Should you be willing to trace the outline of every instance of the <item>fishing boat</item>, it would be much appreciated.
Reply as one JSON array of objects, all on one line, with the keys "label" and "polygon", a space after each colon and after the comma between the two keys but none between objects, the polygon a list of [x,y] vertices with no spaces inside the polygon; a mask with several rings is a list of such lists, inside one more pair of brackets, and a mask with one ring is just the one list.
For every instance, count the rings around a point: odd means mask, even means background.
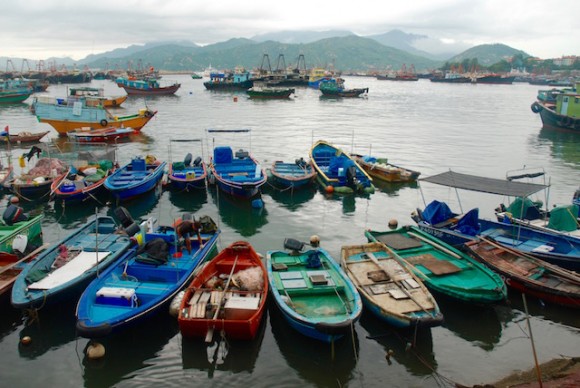
[{"label": "fishing boat", "polygon": [[254,86],[246,91],[250,99],[288,99],[291,95],[295,93],[295,88],[278,88],[258,87]]},{"label": "fishing boat", "polygon": [[132,128],[118,127],[111,127],[113,126],[104,128],[84,127],[78,128],[66,133],[70,140],[82,143],[107,142],[116,142],[121,139],[125,139],[134,134],[139,133]]},{"label": "fishing boat", "polygon": [[431,77],[430,80],[431,82],[440,83],[448,83],[457,84],[472,83],[473,81],[471,77],[468,77],[456,72],[448,72],[443,75]]},{"label": "fishing boat", "polygon": [[165,168],[167,163],[156,160],[155,157],[149,155],[145,160],[139,156],[134,158],[128,163],[120,168],[106,178],[104,184],[111,194],[119,201],[127,200],[136,197],[154,189],[163,177]]},{"label": "fishing boat", "polygon": [[256,336],[264,313],[268,294],[268,285],[267,274],[264,264],[257,253],[248,242],[238,241],[233,243],[223,250],[203,267],[187,288],[179,309],[178,321],[181,334],[185,337],[205,337],[207,343],[212,341],[214,331],[221,332],[228,338],[242,340],[250,340]]},{"label": "fishing boat", "polygon": [[45,131],[37,133],[33,133],[28,131],[22,131],[17,133],[12,134],[12,133],[7,136],[0,137],[0,146],[6,144],[5,139],[6,137],[10,144],[16,144],[25,145],[37,143],[45,136],[51,131]]},{"label": "fishing boat", "polygon": [[86,97],[91,100],[97,100],[101,106],[106,108],[117,107],[121,105],[128,97],[128,95],[114,96],[109,97],[105,96],[103,88],[85,87],[71,87],[69,90],[69,96],[82,97]]},{"label": "fishing boat", "polygon": [[304,187],[312,183],[316,178],[316,172],[310,162],[306,162],[303,158],[296,159],[294,163],[289,163],[281,161],[274,161],[270,169],[270,176],[273,184],[277,187],[284,189],[296,189]]},{"label": "fishing boat", "polygon": [[44,216],[40,214],[33,217],[29,217],[23,214],[23,210],[16,206],[12,207],[7,207],[4,212],[2,219],[3,221],[0,225],[0,252],[15,253],[14,244],[15,240],[21,240],[23,247],[19,248],[23,254],[28,243],[39,242],[42,240],[42,230],[41,223]]},{"label": "fishing boat", "polygon": [[512,84],[516,76],[512,76],[497,74],[486,74],[484,75],[476,76],[473,81],[478,84]]},{"label": "fishing boat", "polygon": [[[167,175],[169,183],[173,189],[184,191],[188,191],[192,189],[205,189],[206,186],[207,170],[206,164],[203,160],[203,144],[202,139],[171,139],[169,148],[170,158],[169,170]],[[172,143],[184,143],[201,144],[201,156],[198,155],[194,160],[191,153],[187,153],[183,161],[175,162],[171,162],[172,158]]]},{"label": "fishing boat", "polygon": [[14,283],[11,300],[12,306],[22,309],[37,309],[49,304],[54,303],[82,290],[98,273],[114,262],[128,250],[132,243],[128,235],[118,233],[117,225],[112,217],[99,216],[93,218],[80,228],[61,240],[54,243],[22,270]]},{"label": "fishing boat", "polygon": [[71,159],[69,163],[73,168],[62,181],[54,182],[51,187],[51,191],[55,200],[65,202],[70,204],[75,203],[83,203],[88,200],[92,200],[103,203],[107,191],[104,185],[106,178],[114,172],[116,168],[116,149],[108,147],[107,144],[95,144],[97,143],[85,144],[81,143],[75,146],[75,151],[64,153],[62,157]]},{"label": "fishing boat", "polygon": [[566,130],[576,132],[580,131],[580,94],[575,91],[563,91],[555,95],[556,102],[551,104],[547,103],[542,103],[536,100],[531,106],[531,111],[540,115],[544,128],[560,130]]},{"label": "fishing boat", "polygon": [[204,83],[205,88],[212,91],[219,90],[245,90],[250,89],[253,85],[253,81],[249,72],[242,69],[237,69],[236,71],[227,73],[219,72],[213,72],[209,75],[210,79]]},{"label": "fishing boat", "polygon": [[19,175],[14,177],[7,181],[4,187],[19,197],[28,201],[49,200],[52,193],[51,189],[53,184],[59,185],[67,176],[69,168],[61,159],[46,157],[41,157],[36,162],[35,166],[27,171]]},{"label": "fishing boat", "polygon": [[268,279],[270,283],[270,290],[276,304],[291,327],[304,335],[321,341],[330,343],[348,334],[353,332],[355,323],[359,318],[362,312],[362,302],[355,286],[346,275],[337,262],[327,251],[317,246],[303,252],[304,243],[294,239],[284,239],[284,250],[267,251],[267,261]]},{"label": "fishing boat", "polygon": [[[219,146],[214,148],[213,152],[213,156],[210,161],[210,182],[214,179],[220,190],[226,193],[243,198],[250,198],[256,196],[266,181],[267,177],[264,170],[256,159],[247,151],[240,149],[234,153],[231,147],[227,146]],[[250,129],[225,130],[209,129],[207,133],[226,133],[230,132],[237,133],[250,133]]]},{"label": "fishing boat", "polygon": [[398,260],[392,250],[383,244],[377,243],[342,246],[341,251],[341,266],[356,287],[361,297],[365,309],[367,309],[380,319],[391,325],[401,328],[439,326],[443,321],[443,316],[435,299],[425,286],[420,278]]},{"label": "fishing boat", "polygon": [[508,287],[518,291],[538,298],[546,302],[574,308],[580,308],[580,275],[573,271],[569,271],[509,248],[504,247],[491,239],[484,238],[479,240],[467,242],[466,247],[471,254],[505,279]]},{"label": "fishing boat", "polygon": [[310,72],[308,78],[308,86],[315,89],[319,89],[321,83],[326,82],[337,82],[334,78],[332,73],[323,68],[313,68]]},{"label": "fishing boat", "polygon": [[319,89],[321,92],[323,97],[341,97],[345,98],[354,97],[358,97],[364,94],[368,94],[369,88],[345,88],[344,83],[344,79],[340,78],[336,78],[334,82],[328,82],[324,81],[319,84]]},{"label": "fishing boat", "polygon": [[[492,238],[505,247],[514,249],[567,269],[580,271],[580,248],[579,239],[568,235],[549,232],[531,228],[525,225],[488,220],[479,217],[479,208],[474,208],[464,213],[453,212],[446,203],[434,200],[422,210],[418,209],[414,212],[413,217],[420,229],[440,239],[453,246],[460,247],[467,242],[478,238],[482,236]],[[449,187],[459,188],[472,191],[503,195],[514,197],[526,198],[539,191],[547,189],[549,186],[543,184],[512,181],[505,179],[488,178],[449,171],[444,173],[420,179],[420,180]]]},{"label": "fishing boat", "polygon": [[76,326],[78,334],[86,338],[100,337],[113,333],[141,321],[148,316],[158,311],[169,303],[185,285],[191,281],[195,274],[195,270],[215,252],[220,230],[201,230],[202,245],[197,239],[191,239],[191,252],[180,246],[173,226],[157,226],[156,219],[148,219],[141,224],[141,228],[144,232],[143,246],[138,249],[134,247],[131,254],[123,256],[104,271],[88,285],[78,301],[76,312],[77,321]]},{"label": "fishing boat", "polygon": [[69,96],[67,100],[48,97],[35,97],[31,108],[39,121],[50,125],[58,132],[59,136],[66,136],[67,132],[83,127],[104,128],[111,127],[119,127],[132,128],[136,131],[140,131],[144,125],[146,125],[157,112],[145,108],[141,109],[135,114],[121,116],[113,115],[105,108],[99,106],[97,101],[91,100],[84,97],[73,97]]},{"label": "fishing boat", "polygon": [[162,86],[157,79],[131,79],[120,77],[115,80],[118,87],[120,87],[124,89],[128,95],[144,96],[157,95],[170,95],[175,94],[178,89],[180,88],[181,84],[176,82],[165,86]]},{"label": "fishing boat", "polygon": [[384,75],[376,75],[377,80],[405,81],[418,81],[419,77],[417,75],[415,71],[414,65],[411,65],[408,70],[404,63],[399,71],[391,71]]},{"label": "fishing boat", "polygon": [[374,179],[386,182],[413,182],[417,180],[420,175],[420,172],[409,169],[389,163],[386,158],[377,158],[369,155],[351,154],[351,156],[355,161],[359,165]]},{"label": "fishing boat", "polygon": [[372,183],[372,178],[345,152],[333,145],[323,140],[319,140],[312,147],[310,151],[310,159],[317,173],[317,181],[328,191],[344,194],[361,193],[374,193],[374,187]]},{"label": "fishing boat", "polygon": [[27,84],[23,85],[19,81],[15,80],[0,80],[0,104],[9,103],[20,103],[26,100],[32,94],[34,90]]},{"label": "fishing boat", "polygon": [[197,73],[193,73],[192,75],[191,73],[191,78],[195,80],[202,79],[203,77],[203,76]]},{"label": "fishing boat", "polygon": [[1,296],[10,292],[16,279],[26,265],[49,245],[47,244],[39,247],[23,257],[19,255],[2,251],[0,251],[0,296]]},{"label": "fishing boat", "polygon": [[405,226],[398,229],[383,232],[368,230],[364,232],[369,242],[379,242],[387,246],[395,253],[401,264],[412,270],[425,284],[430,290],[467,303],[489,304],[504,301],[507,295],[506,287],[502,280],[499,276],[477,261],[461,251],[430,235],[413,226]]}]

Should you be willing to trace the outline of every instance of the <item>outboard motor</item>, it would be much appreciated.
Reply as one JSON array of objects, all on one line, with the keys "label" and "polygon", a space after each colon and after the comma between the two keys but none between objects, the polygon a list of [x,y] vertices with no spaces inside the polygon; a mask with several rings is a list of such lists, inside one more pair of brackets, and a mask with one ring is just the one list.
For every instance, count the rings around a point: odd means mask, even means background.
[{"label": "outboard motor", "polygon": [[123,228],[127,228],[128,227],[135,222],[127,209],[121,206],[114,209],[114,214]]},{"label": "outboard motor", "polygon": [[295,160],[295,164],[302,168],[305,168],[307,164],[305,160],[301,157],[302,158],[298,159]]},{"label": "outboard motor", "polygon": [[356,177],[356,167],[354,166],[349,166],[346,171],[346,176],[347,186],[348,186],[354,189],[357,185],[358,181]]},{"label": "outboard motor", "polygon": [[580,189],[577,189],[574,193],[572,203],[580,206]]},{"label": "outboard motor", "polygon": [[24,221],[28,221],[28,216],[24,212],[22,208],[17,206],[14,204],[10,204],[5,210],[3,214],[3,220],[5,224],[10,226],[17,222]]},{"label": "outboard motor", "polygon": [[202,162],[202,158],[198,156],[193,162],[193,164],[195,167],[199,167],[200,166]]},{"label": "outboard motor", "polygon": [[192,155],[193,154],[189,153],[185,156],[184,161],[184,165],[185,167],[189,167],[191,165],[192,159]]}]

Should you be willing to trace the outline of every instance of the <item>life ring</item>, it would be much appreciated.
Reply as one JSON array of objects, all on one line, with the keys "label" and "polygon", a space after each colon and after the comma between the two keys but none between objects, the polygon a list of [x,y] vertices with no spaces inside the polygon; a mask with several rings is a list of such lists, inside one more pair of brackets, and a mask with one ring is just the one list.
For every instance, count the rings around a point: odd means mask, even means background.
[{"label": "life ring", "polygon": [[144,116],[148,118],[152,117],[152,113],[148,110],[146,112],[145,110]]},{"label": "life ring", "polygon": [[542,108],[538,103],[539,102],[535,102],[531,105],[531,109],[533,113],[538,113],[540,112]]},{"label": "life ring", "polygon": [[115,106],[115,108],[118,104],[116,99],[113,99],[112,102],[112,106]]},{"label": "life ring", "polygon": [[106,127],[108,125],[108,121],[106,119],[102,119],[100,122],[100,124],[102,127]]}]

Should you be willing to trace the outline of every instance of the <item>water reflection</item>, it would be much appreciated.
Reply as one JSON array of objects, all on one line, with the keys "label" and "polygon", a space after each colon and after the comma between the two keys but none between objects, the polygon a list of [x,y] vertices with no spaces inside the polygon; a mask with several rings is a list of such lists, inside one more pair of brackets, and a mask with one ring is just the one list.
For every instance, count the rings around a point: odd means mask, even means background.
[{"label": "water reflection", "polygon": [[[567,308],[552,304],[546,304],[540,299],[530,296],[526,296],[528,311],[529,315],[544,318],[557,323],[580,329],[580,314],[577,313],[577,310]],[[518,315],[517,311],[521,312],[525,311],[523,303],[522,294],[517,292],[509,292],[509,301],[510,307],[508,313],[502,320],[507,323],[513,320]]]},{"label": "water reflection", "polygon": [[580,165],[580,149],[578,146],[580,143],[580,134],[571,132],[553,130],[542,128],[539,133],[538,137],[540,144],[544,143],[547,141],[551,144],[550,148],[552,157],[560,159],[567,163],[572,164],[576,166]]},{"label": "water reflection", "polygon": [[300,334],[287,323],[276,306],[270,303],[269,309],[271,330],[281,353],[289,366],[293,368],[304,379],[311,382],[316,386],[324,387],[339,386],[346,386],[353,378],[353,371],[356,365],[356,358],[354,353],[359,351],[358,337],[354,331],[354,337],[346,336],[334,343],[334,358],[331,345],[312,339]]},{"label": "water reflection", "polygon": [[158,203],[163,192],[161,184],[158,184],[154,189],[144,194],[138,196],[129,200],[118,203],[112,203],[111,213],[112,213],[112,209],[118,206],[122,206],[126,208],[135,220],[143,219],[147,218],[152,211]]},{"label": "water reflection", "polygon": [[268,317],[266,312],[263,317],[255,339],[247,341],[241,341],[227,340],[227,354],[223,360],[223,363],[209,362],[210,353],[213,358],[212,349],[208,349],[208,344],[203,339],[185,338],[182,339],[182,361],[184,369],[194,369],[207,372],[209,378],[214,377],[215,370],[222,371],[228,371],[234,373],[246,372],[251,373],[255,366],[266,329]]},{"label": "water reflection", "polygon": [[179,331],[178,325],[175,318],[163,312],[150,316],[147,320],[119,333],[98,340],[105,346],[106,355],[103,359],[95,360],[83,359],[85,387],[111,387],[126,379],[130,379],[134,376],[136,371],[143,369],[153,362],[149,361],[156,358],[160,351]]},{"label": "water reflection", "polygon": [[404,188],[418,189],[418,182],[386,182],[376,179],[372,182],[378,190],[390,196],[397,196],[399,191]]},{"label": "water reflection", "polygon": [[263,226],[267,224],[267,211],[265,207],[259,208],[254,208],[251,201],[246,199],[240,199],[226,194],[215,187],[209,187],[208,190],[212,198],[218,209],[221,220],[226,224],[231,227],[242,236],[247,238],[256,234]]},{"label": "water reflection", "polygon": [[426,376],[431,375],[437,366],[433,349],[433,340],[430,328],[424,328],[417,331],[396,329],[387,325],[371,314],[365,311],[362,315],[360,321],[361,326],[369,333],[368,339],[377,341],[385,350],[385,355],[392,353],[391,359],[386,361],[390,363],[393,359],[398,363],[404,366],[412,374],[418,376]]},{"label": "water reflection", "polygon": [[66,300],[62,300],[57,306],[50,306],[36,310],[37,317],[33,319],[34,315],[28,314],[25,325],[20,332],[19,339],[28,336],[32,339],[30,344],[24,345],[20,342],[18,349],[19,353],[22,358],[35,359],[46,353],[47,351],[59,348],[68,343],[72,342],[76,337],[76,323],[75,310],[77,298],[73,297]]},{"label": "water reflection", "polygon": [[486,351],[491,351],[500,342],[502,331],[502,325],[499,319],[496,309],[498,306],[490,305],[492,306],[484,305],[480,306],[461,303],[444,297],[438,297],[437,301],[444,316],[444,321],[443,326],[452,331],[464,339],[475,344]]},{"label": "water reflection", "polygon": [[22,314],[19,310],[15,309],[11,306],[10,300],[11,296],[11,291],[9,291],[0,296],[0,309],[2,312],[2,319],[0,319],[0,340],[12,333],[16,331],[18,327],[22,322]]},{"label": "water reflection", "polygon": [[293,212],[298,210],[307,202],[314,198],[315,193],[316,194],[317,190],[315,186],[307,187],[303,188],[299,190],[288,190],[282,191],[274,188],[267,184],[264,187],[263,192],[268,195],[272,197],[275,201],[283,205],[284,207]]},{"label": "water reflection", "polygon": [[202,189],[193,189],[189,191],[181,191],[169,190],[168,196],[171,203],[175,208],[174,211],[179,213],[188,212],[192,212],[194,213],[200,210],[203,206],[208,201],[207,196],[207,191],[205,187]]}]

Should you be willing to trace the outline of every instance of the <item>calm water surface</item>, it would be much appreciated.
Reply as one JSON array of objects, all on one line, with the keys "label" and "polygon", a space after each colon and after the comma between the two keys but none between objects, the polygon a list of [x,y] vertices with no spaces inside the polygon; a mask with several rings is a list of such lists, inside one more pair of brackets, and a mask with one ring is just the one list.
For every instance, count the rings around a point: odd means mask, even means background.
[{"label": "calm water surface", "polygon": [[[455,382],[467,385],[492,382],[515,370],[532,368],[533,361],[521,296],[512,292],[509,303],[482,308],[439,300],[446,320],[443,326],[415,333],[394,331],[369,314],[363,314],[353,334],[331,347],[304,337],[288,328],[276,308],[269,308],[258,337],[252,342],[229,342],[229,352],[222,365],[210,364],[203,341],[182,339],[176,321],[163,312],[142,324],[103,340],[107,357],[97,362],[85,360],[83,353],[88,341],[75,335],[75,295],[68,304],[40,310],[39,321],[27,327],[22,313],[11,308],[8,298],[0,300],[0,361],[3,386],[105,387],[110,386],[254,386],[373,387],[377,386],[416,387],[447,386]],[[320,100],[318,91],[298,88],[295,99],[284,101],[251,101],[243,94],[207,92],[201,82],[181,74],[163,78],[183,82],[177,95],[147,99],[130,97],[119,112],[133,113],[145,105],[160,111],[135,139],[118,147],[121,165],[135,155],[153,154],[159,159],[181,160],[188,151],[208,158],[213,144],[249,149],[266,167],[276,160],[290,161],[307,156],[312,142],[323,138],[349,150],[388,157],[391,162],[423,172],[422,177],[451,170],[499,178],[524,166],[544,168],[552,186],[546,199],[549,204],[568,204],[580,181],[580,136],[542,131],[540,118],[529,110],[538,88],[527,84],[501,85],[443,85],[426,81],[397,83],[366,78],[346,78],[347,87],[370,87],[368,99]],[[447,201],[454,210],[479,207],[481,216],[491,218],[495,207],[507,198],[461,191],[458,201],[456,191],[426,183],[419,185],[381,185],[376,193],[367,197],[328,196],[318,188],[292,193],[264,187],[263,209],[253,209],[211,189],[193,193],[156,192],[125,205],[137,219],[153,215],[166,224],[185,211],[210,215],[222,227],[221,248],[239,239],[250,241],[258,252],[281,248],[285,236],[307,241],[312,234],[319,235],[325,248],[338,258],[341,245],[364,243],[364,229],[384,229],[393,217],[401,224],[411,223],[410,211],[433,199]],[[579,356],[579,312],[544,305],[538,300],[528,299],[533,333],[540,362],[562,355]],[[56,204],[25,204],[26,210],[46,213],[43,226],[46,241],[56,241],[82,225],[93,213],[112,214],[110,206],[100,204],[64,208]],[[0,107],[0,126],[10,125],[11,132],[25,130],[36,132],[52,128],[37,122],[25,103]],[[226,129],[251,128],[251,134],[210,136],[207,128]],[[168,146],[171,138],[203,139],[204,147],[189,149],[183,144]],[[93,81],[91,86],[104,87],[109,96],[125,93],[110,81]],[[67,85],[52,85],[47,93],[60,97],[66,95]],[[24,334],[33,337],[30,346],[18,344]],[[28,149],[15,149],[12,153],[17,156]],[[388,360],[385,356],[390,349],[395,353]]]}]

